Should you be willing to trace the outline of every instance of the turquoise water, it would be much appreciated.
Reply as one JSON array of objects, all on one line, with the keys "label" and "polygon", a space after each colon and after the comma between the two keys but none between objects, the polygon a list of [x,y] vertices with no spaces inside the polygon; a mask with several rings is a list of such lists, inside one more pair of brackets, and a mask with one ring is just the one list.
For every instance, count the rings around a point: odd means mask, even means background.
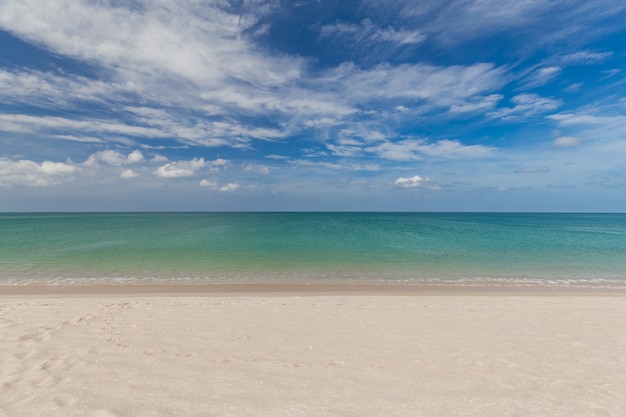
[{"label": "turquoise water", "polygon": [[626,214],[502,214],[420,213],[95,213],[90,214],[0,214],[0,284],[120,282],[137,283],[163,282],[182,283],[228,282],[430,282],[455,285],[500,283],[514,284],[597,285],[626,288]]}]

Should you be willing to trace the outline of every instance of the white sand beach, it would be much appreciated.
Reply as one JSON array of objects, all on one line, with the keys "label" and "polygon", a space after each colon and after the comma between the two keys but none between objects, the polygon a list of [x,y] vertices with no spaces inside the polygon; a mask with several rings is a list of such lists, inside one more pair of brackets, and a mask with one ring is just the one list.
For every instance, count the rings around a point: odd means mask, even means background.
[{"label": "white sand beach", "polygon": [[564,416],[626,416],[626,297],[616,294],[491,293],[385,294],[310,293],[180,294],[60,294],[43,292],[0,294],[0,417],[51,416],[347,416]]}]

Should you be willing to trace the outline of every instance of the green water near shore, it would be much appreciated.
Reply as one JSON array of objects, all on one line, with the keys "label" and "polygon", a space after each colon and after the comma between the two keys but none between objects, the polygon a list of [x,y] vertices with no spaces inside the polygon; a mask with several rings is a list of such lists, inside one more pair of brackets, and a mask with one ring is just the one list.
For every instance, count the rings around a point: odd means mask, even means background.
[{"label": "green water near shore", "polygon": [[169,283],[236,282],[431,282],[452,284],[473,283],[599,285],[626,286],[626,214],[506,214],[460,213],[105,213],[71,214],[32,213],[28,214],[0,214],[0,283],[67,283],[158,282]]}]

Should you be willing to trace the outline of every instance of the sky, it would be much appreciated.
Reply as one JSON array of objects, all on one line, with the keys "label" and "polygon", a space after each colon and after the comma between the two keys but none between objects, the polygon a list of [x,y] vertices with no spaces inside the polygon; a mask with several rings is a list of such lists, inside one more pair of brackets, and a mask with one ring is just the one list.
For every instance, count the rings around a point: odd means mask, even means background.
[{"label": "sky", "polygon": [[626,212],[626,2],[615,0],[360,0],[286,0],[0,0],[0,211],[525,211]]}]

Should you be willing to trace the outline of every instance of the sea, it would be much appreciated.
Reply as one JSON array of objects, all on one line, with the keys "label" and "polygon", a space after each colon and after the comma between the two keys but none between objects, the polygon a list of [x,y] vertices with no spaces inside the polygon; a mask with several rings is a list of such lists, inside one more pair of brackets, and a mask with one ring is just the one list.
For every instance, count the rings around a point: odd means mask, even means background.
[{"label": "sea", "polygon": [[560,286],[626,288],[626,214],[528,213],[363,213],[334,212],[202,213],[0,213],[0,285],[148,284],[269,283],[331,284],[336,283],[407,283],[452,286],[472,285],[539,286]]}]

